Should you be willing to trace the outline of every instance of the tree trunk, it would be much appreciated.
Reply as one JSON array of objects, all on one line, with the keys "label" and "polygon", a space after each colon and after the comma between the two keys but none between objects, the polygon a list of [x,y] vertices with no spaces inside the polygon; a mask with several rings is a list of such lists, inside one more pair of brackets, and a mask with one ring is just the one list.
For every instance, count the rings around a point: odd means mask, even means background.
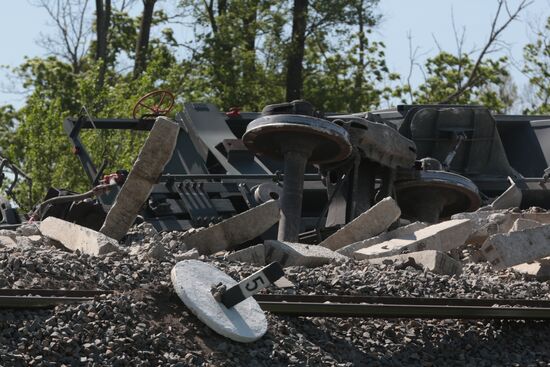
[{"label": "tree trunk", "polygon": [[302,71],[303,69],[303,62],[305,43],[305,37],[307,18],[307,14],[308,0],[294,0],[293,13],[293,20],[291,44],[288,54],[287,63],[286,96],[287,101],[291,101],[296,99],[300,99],[302,95],[303,81]]},{"label": "tree trunk", "polygon": [[364,29],[365,25],[364,13],[363,4],[362,0],[357,3],[356,9],[358,13],[358,35],[357,33],[358,41],[358,50],[359,54],[357,67],[355,76],[354,85],[354,92],[355,96],[350,103],[350,112],[358,112],[362,109],[363,97],[363,85],[365,66],[364,58],[365,50],[365,33]]},{"label": "tree trunk", "polygon": [[143,0],[144,8],[142,16],[141,23],[136,46],[135,58],[134,71],[134,78],[138,77],[146,68],[147,64],[147,58],[149,41],[153,15],[154,7],[157,0]]},{"label": "tree trunk", "polygon": [[105,5],[103,4],[103,0],[96,0],[96,29],[97,41],[95,59],[97,61],[102,61],[102,64],[100,68],[98,79],[98,89],[103,87],[107,64],[107,42],[111,16],[111,0],[105,0]]}]

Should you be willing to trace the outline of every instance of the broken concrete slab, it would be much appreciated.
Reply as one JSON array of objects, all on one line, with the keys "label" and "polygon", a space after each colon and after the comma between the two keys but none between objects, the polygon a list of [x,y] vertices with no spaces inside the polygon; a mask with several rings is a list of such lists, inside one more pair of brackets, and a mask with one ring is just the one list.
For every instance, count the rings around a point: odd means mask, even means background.
[{"label": "broken concrete slab", "polygon": [[38,223],[34,222],[33,223],[29,223],[23,224],[16,229],[16,233],[21,236],[29,236],[38,235],[42,234],[40,232]]},{"label": "broken concrete slab", "polygon": [[17,247],[17,243],[16,242],[12,237],[3,235],[0,235],[0,247],[5,247],[12,248]]},{"label": "broken concrete slab", "polygon": [[180,255],[176,255],[175,257],[176,261],[190,260],[197,259],[201,256],[200,255],[197,249],[192,249]]},{"label": "broken concrete slab", "polygon": [[425,250],[429,250],[448,251],[463,245],[470,234],[472,229],[471,221],[468,219],[457,219],[443,222],[420,229],[409,235],[403,235],[402,237],[389,240],[370,247],[359,250],[354,253],[354,257],[361,259],[368,259],[394,255],[406,252],[413,252]]},{"label": "broken concrete slab", "polygon": [[461,262],[442,252],[434,250],[427,250],[423,251],[397,255],[366,260],[370,263],[375,264],[400,263],[405,264],[409,262],[419,265],[431,272],[438,274],[449,275],[456,275],[462,273],[462,266]]},{"label": "broken concrete slab", "polygon": [[141,208],[149,196],[154,185],[163,171],[165,166],[172,156],[177,140],[179,125],[166,117],[158,117],[155,122],[125,182],[117,196],[114,204],[110,209],[102,226],[100,232],[112,238],[119,240],[124,237],[134,222]]},{"label": "broken concrete slab", "polygon": [[533,262],[521,264],[511,267],[516,271],[534,278],[540,281],[545,281],[550,280],[550,256]]},{"label": "broken concrete slab", "polygon": [[222,250],[226,250],[255,238],[261,235],[279,221],[279,203],[274,199],[225,220],[212,226],[196,232],[184,239],[186,245],[190,248],[196,248],[200,254],[208,255]]},{"label": "broken concrete slab", "polygon": [[472,233],[466,242],[481,245],[489,236],[500,233],[505,233],[510,231],[515,221],[520,218],[537,221],[542,224],[550,224],[550,212],[536,212],[532,211],[514,212],[507,210],[479,210],[479,211],[467,213],[461,213],[453,215],[450,219],[469,219],[472,221],[473,229]]},{"label": "broken concrete slab", "polygon": [[336,260],[341,260],[346,259],[346,257],[324,247],[316,245],[311,245],[296,243],[285,242],[274,240],[269,240],[264,242],[266,254],[266,262],[269,263],[275,261],[279,262],[283,267],[294,266],[314,267],[324,265]]},{"label": "broken concrete slab", "polygon": [[396,238],[413,235],[415,231],[428,227],[426,223],[420,222],[416,222],[409,224],[391,231],[383,233],[378,236],[372,237],[363,241],[356,242],[336,250],[336,252],[342,255],[350,257],[354,257],[354,253],[359,250],[365,248],[370,247],[383,242]]},{"label": "broken concrete slab", "polygon": [[523,218],[519,218],[514,221],[514,222],[511,228],[508,232],[513,232],[520,231],[531,228],[535,228],[541,226],[542,226],[542,224],[536,221],[528,219]]},{"label": "broken concrete slab", "polygon": [[227,255],[227,259],[231,261],[248,263],[249,264],[260,266],[265,266],[265,247],[262,243],[257,245],[251,246],[234,252]]},{"label": "broken concrete slab", "polygon": [[17,236],[18,235],[16,231],[8,230],[0,230],[0,236],[6,236],[12,238],[15,242],[15,240]]},{"label": "broken concrete slab", "polygon": [[324,240],[318,245],[328,248],[332,250],[336,250],[350,244],[370,238],[384,232],[394,222],[400,217],[401,213],[396,201],[390,197],[387,197],[360,215],[352,221]]},{"label": "broken concrete slab", "polygon": [[543,225],[543,226],[527,229],[521,231],[491,235],[481,247],[481,251],[485,259],[492,264],[495,269],[502,269],[527,262],[550,256],[550,225]]},{"label": "broken concrete slab", "polygon": [[40,223],[40,231],[43,235],[61,243],[63,246],[72,251],[78,250],[83,253],[96,256],[106,254],[112,252],[121,250],[116,240],[101,233],[88,228],[53,217],[48,217]]}]

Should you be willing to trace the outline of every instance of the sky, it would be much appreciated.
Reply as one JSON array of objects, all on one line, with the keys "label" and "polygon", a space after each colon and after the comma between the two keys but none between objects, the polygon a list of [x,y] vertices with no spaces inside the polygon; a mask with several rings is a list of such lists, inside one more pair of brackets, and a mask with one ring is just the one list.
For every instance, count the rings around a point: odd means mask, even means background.
[{"label": "sky", "polygon": [[[408,75],[410,63],[408,33],[412,38],[412,47],[417,50],[417,61],[421,62],[439,51],[434,38],[443,49],[452,52],[456,51],[455,35],[452,24],[453,14],[456,27],[460,34],[465,29],[464,49],[469,52],[480,48],[487,39],[491,21],[496,10],[496,0],[380,0],[379,11],[383,16],[381,24],[375,29],[374,37],[386,44],[387,61],[391,71],[399,72],[404,78]],[[53,30],[49,25],[50,21],[44,9],[34,6],[31,0],[0,0],[3,16],[0,25],[0,64],[9,68],[14,67],[22,63],[26,57],[43,56],[47,52],[37,44],[41,33],[48,33]],[[519,65],[522,59],[522,46],[534,39],[533,28],[542,25],[550,13],[550,0],[532,0],[532,3],[521,16],[520,20],[511,24],[501,37],[507,43],[504,48],[493,56],[508,55]],[[24,102],[24,96],[20,87],[14,86],[9,74],[5,68],[0,74],[0,105],[8,103],[19,106]],[[510,71],[520,91],[526,86],[527,80],[517,68],[511,66]],[[416,68],[411,77],[413,86],[422,81],[422,72]],[[511,7],[518,4],[520,0],[509,0]]]}]

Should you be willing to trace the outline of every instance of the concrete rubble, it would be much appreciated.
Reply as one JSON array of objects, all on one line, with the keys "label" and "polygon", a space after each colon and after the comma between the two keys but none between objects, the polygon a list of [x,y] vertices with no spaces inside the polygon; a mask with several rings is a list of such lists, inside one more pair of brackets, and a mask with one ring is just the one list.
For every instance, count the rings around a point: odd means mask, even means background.
[{"label": "concrete rubble", "polygon": [[351,257],[355,257],[355,252],[361,249],[370,247],[380,243],[394,239],[399,238],[405,237],[413,235],[416,231],[427,227],[427,224],[420,222],[415,222],[410,224],[403,226],[388,232],[383,233],[377,236],[369,238],[365,240],[353,243],[336,250],[336,252],[345,256]]},{"label": "concrete rubble", "polygon": [[188,247],[197,249],[200,254],[212,254],[219,251],[226,250],[258,237],[269,229],[279,221],[279,203],[275,200],[271,200],[225,220],[195,233],[186,238],[185,242]]},{"label": "concrete rubble", "polygon": [[515,232],[505,233],[501,233],[490,236],[481,247],[481,251],[486,260],[496,269],[501,269],[550,256],[550,225],[543,225],[538,227],[530,228]]},{"label": "concrete rubble", "polygon": [[392,264],[399,267],[417,265],[427,270],[436,274],[457,275],[462,272],[462,263],[441,251],[428,250],[410,253],[372,259],[368,259],[367,262],[373,264]]},{"label": "concrete rubble", "polygon": [[242,262],[258,266],[262,266],[266,265],[265,259],[266,257],[265,247],[264,244],[260,244],[252,246],[228,254],[226,258],[231,261]]},{"label": "concrete rubble", "polygon": [[499,233],[504,233],[509,232],[517,219],[523,219],[532,220],[544,224],[550,224],[550,213],[531,210],[518,212],[508,209],[504,210],[479,210],[475,212],[467,213],[461,213],[453,215],[450,219],[470,219],[474,228],[468,239],[470,243],[482,244],[489,236]]},{"label": "concrete rubble", "polygon": [[336,250],[350,244],[375,236],[387,230],[392,223],[399,219],[401,212],[395,200],[388,196],[360,215],[352,221],[324,240],[318,245],[328,248],[332,250]]},{"label": "concrete rubble", "polygon": [[469,219],[455,219],[432,225],[415,231],[411,234],[388,240],[370,247],[359,250],[354,253],[356,258],[363,259],[367,259],[394,255],[406,252],[412,252],[426,250],[448,251],[463,245],[470,234],[472,229],[471,223]]},{"label": "concrete rubble", "polygon": [[66,248],[71,251],[79,251],[82,253],[95,256],[102,255],[121,250],[117,241],[99,232],[53,217],[49,217],[40,223],[40,231],[43,235],[60,243]]},{"label": "concrete rubble", "polygon": [[518,272],[534,278],[539,281],[546,281],[550,280],[550,257],[546,257],[538,260],[513,266],[510,268]]},{"label": "concrete rubble", "polygon": [[264,242],[266,254],[266,264],[275,261],[279,262],[283,267],[294,266],[314,267],[327,264],[333,261],[346,259],[346,257],[326,248],[320,246],[286,242],[274,240],[269,240]]}]

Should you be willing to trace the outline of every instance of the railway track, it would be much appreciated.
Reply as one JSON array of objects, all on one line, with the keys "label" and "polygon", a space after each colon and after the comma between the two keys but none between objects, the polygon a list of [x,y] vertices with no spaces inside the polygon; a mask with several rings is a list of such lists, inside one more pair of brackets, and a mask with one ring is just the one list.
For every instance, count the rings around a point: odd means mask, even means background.
[{"label": "railway track", "polygon": [[[543,300],[499,299],[433,298],[403,297],[347,296],[301,295],[281,295],[263,294],[254,296],[263,310],[276,314],[292,316],[343,317],[380,318],[475,319],[507,319],[550,320],[550,301]],[[98,295],[112,293],[108,291],[82,290],[66,290],[0,289],[0,308],[21,309],[43,308],[54,307],[60,304],[69,304],[89,301]]]},{"label": "railway track", "polygon": [[48,289],[44,290],[32,289],[0,289],[0,308],[26,309],[55,307],[56,305],[78,303],[89,301],[98,295],[112,293],[109,291],[85,290],[52,290]]}]

